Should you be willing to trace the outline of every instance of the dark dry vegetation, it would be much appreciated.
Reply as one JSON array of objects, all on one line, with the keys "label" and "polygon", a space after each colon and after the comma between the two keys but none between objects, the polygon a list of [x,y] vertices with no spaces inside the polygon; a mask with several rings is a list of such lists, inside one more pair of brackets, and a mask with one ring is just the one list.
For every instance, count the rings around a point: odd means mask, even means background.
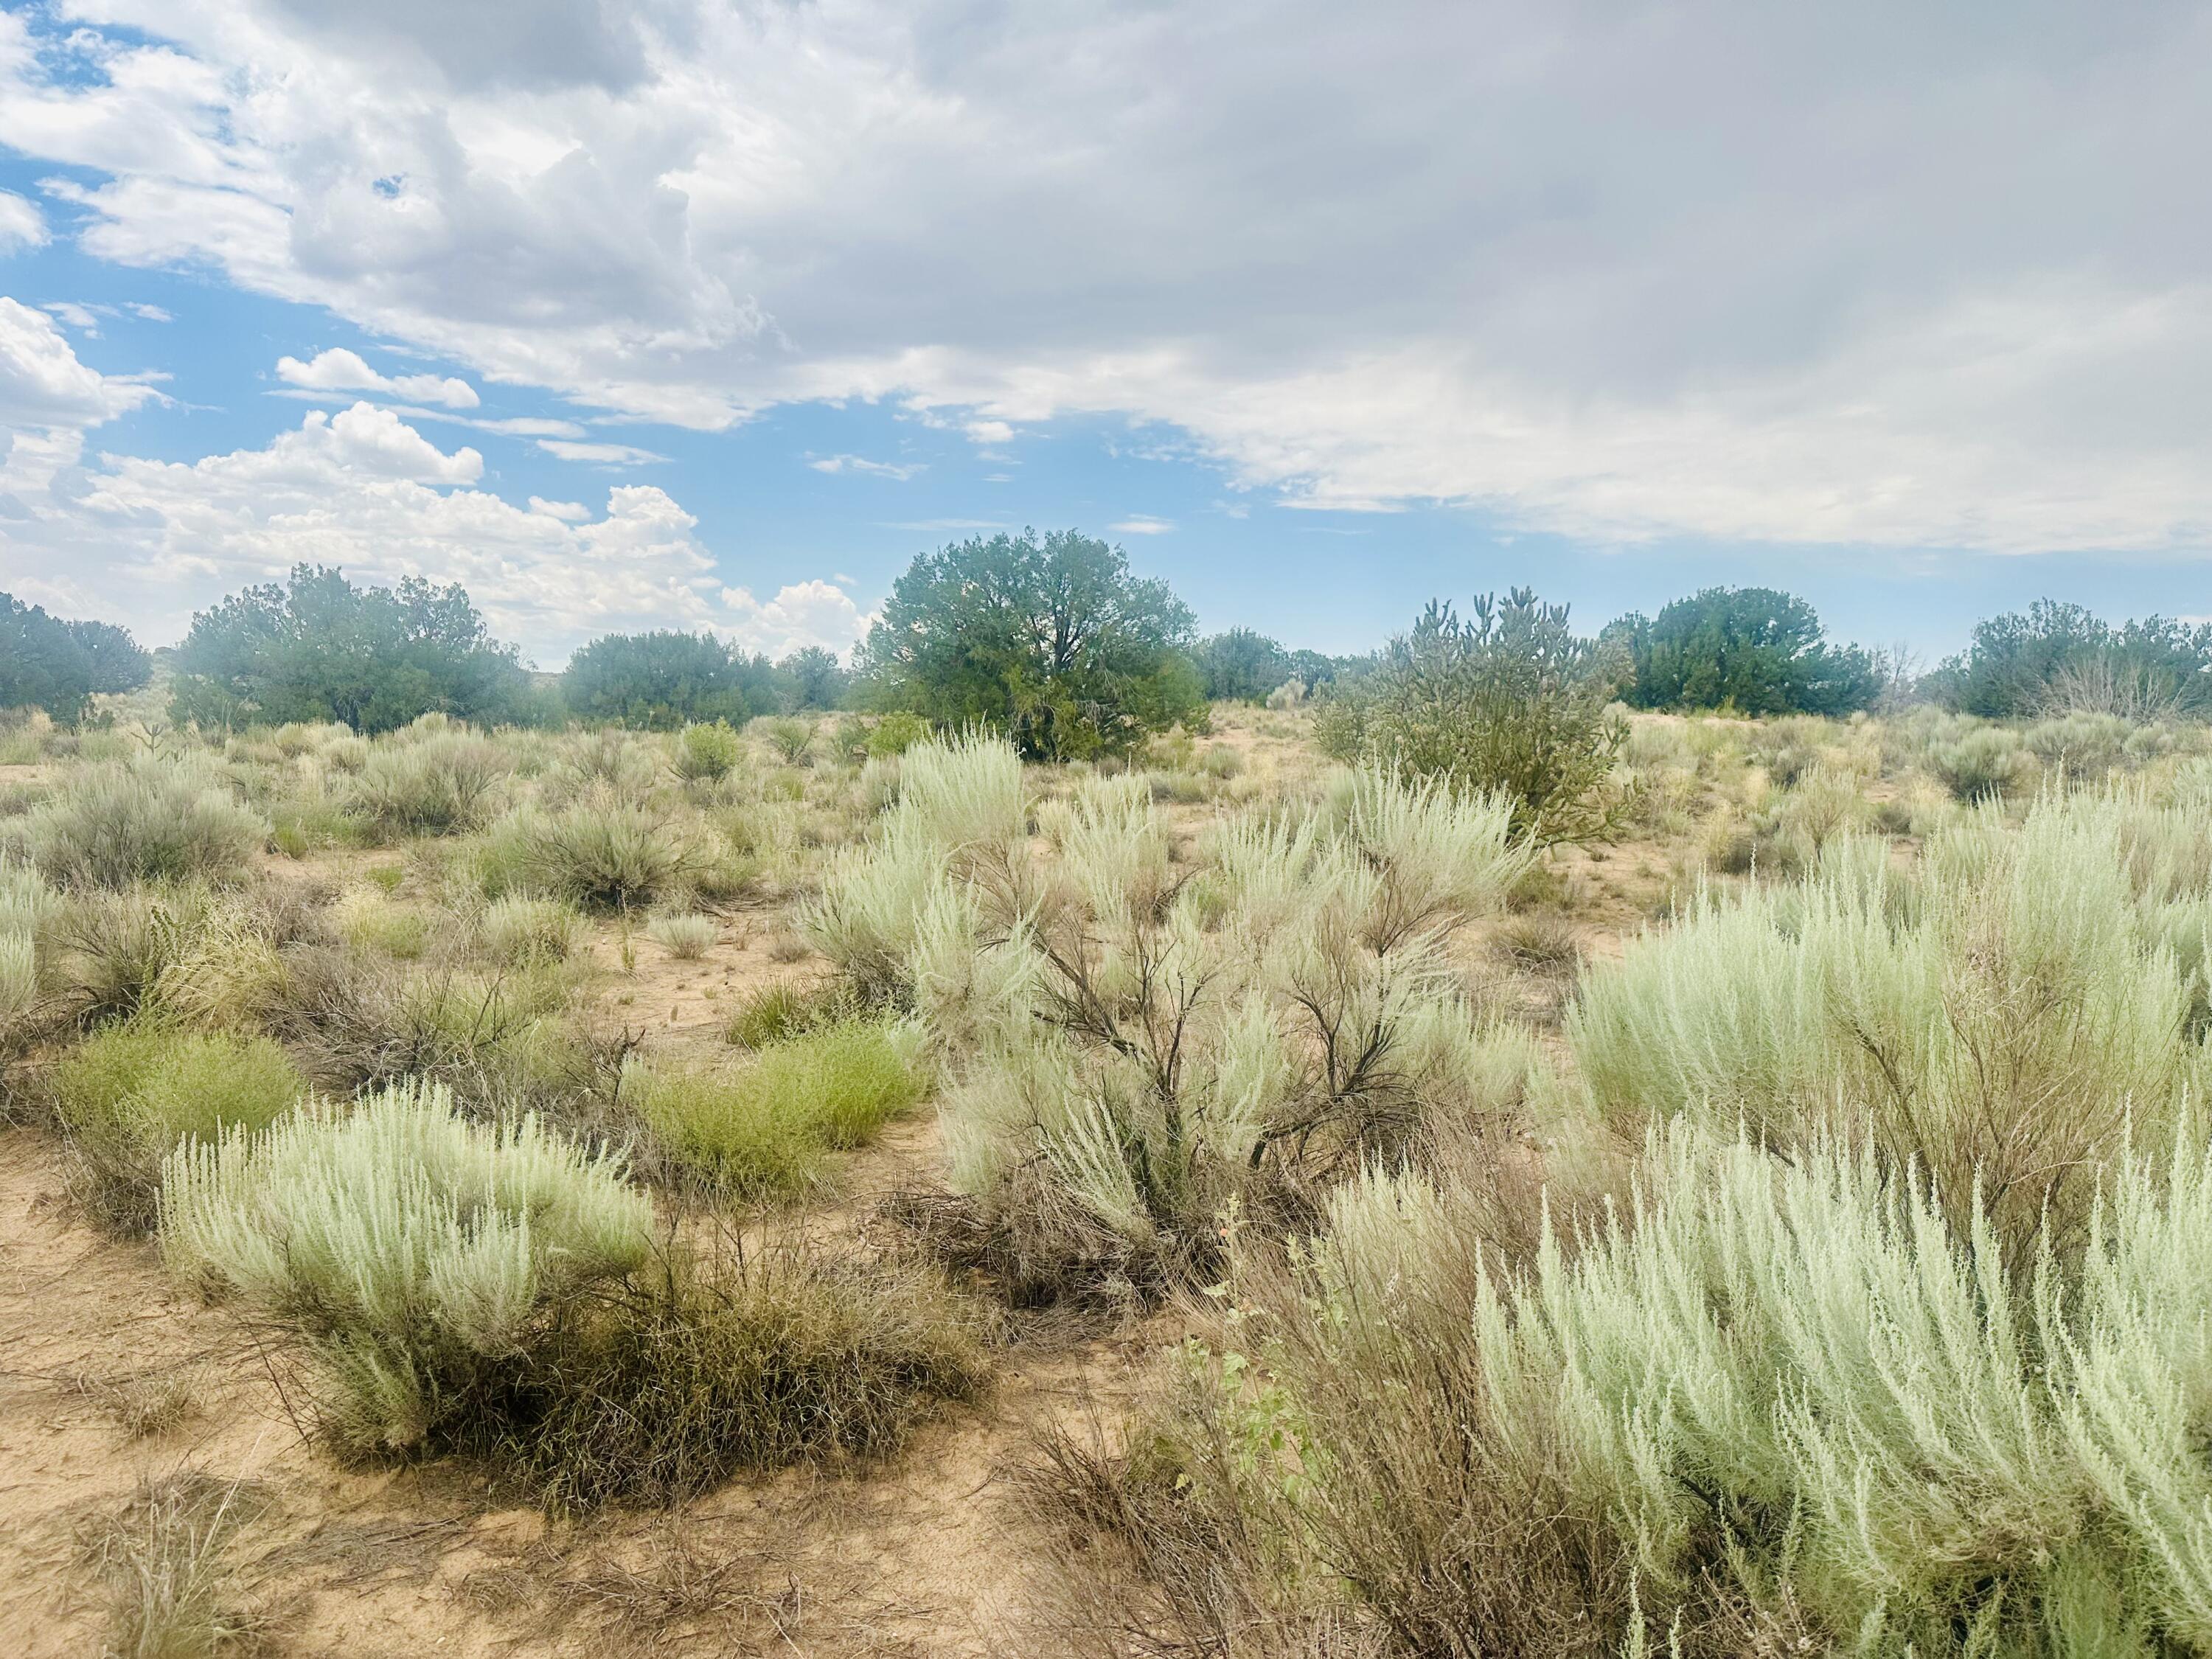
[{"label": "dark dry vegetation", "polygon": [[[530,688],[453,596],[417,587],[379,600],[314,572],[209,614],[167,678],[72,691],[115,641],[16,617],[59,660],[56,712],[11,720],[0,821],[0,1046],[10,1148],[61,1146],[76,1214],[204,1301],[213,1360],[253,1354],[328,1467],[459,1470],[554,1518],[545,1579],[478,1580],[455,1619],[550,1598],[643,1644],[708,1629],[867,1652],[866,1620],[821,1620],[750,1554],[657,1545],[650,1564],[570,1570],[559,1553],[627,1510],[671,1516],[796,1465],[927,1481],[900,1457],[931,1419],[976,1423],[1006,1379],[1122,1341],[1153,1352],[1133,1399],[1056,1401],[1000,1449],[1005,1627],[943,1633],[949,1650],[1254,1656],[2179,1655],[2212,1652],[2212,1170],[2201,1108],[2212,1012],[2212,734],[2193,720],[2205,641],[2170,623],[2109,629],[2053,607],[1991,624],[1929,684],[1839,646],[1783,595],[1706,595],[1588,641],[1529,594],[1436,611],[1370,665],[1301,659],[1249,633],[1195,642],[1182,607],[1080,537],[969,544],[917,568],[857,690],[819,662],[772,668],[655,635],[595,650],[569,701],[625,728],[495,701]],[[68,1578],[120,1654],[219,1654],[288,1640],[259,1488],[184,1468],[81,1522]],[[978,652],[938,676],[929,618],[974,574],[1073,593],[1144,632],[1005,716],[1037,665]],[[274,719],[239,705],[224,663],[267,665],[303,592],[414,643],[343,726],[302,680]],[[160,1443],[195,1410],[177,1377],[75,1375],[124,1434]],[[1640,712],[1687,696],[1727,696],[1770,719]]]}]

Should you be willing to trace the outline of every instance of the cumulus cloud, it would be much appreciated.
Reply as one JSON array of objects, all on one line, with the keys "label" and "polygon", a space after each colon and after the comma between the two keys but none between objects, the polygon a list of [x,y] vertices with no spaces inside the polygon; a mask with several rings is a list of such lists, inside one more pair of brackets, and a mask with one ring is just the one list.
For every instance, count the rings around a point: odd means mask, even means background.
[{"label": "cumulus cloud", "polygon": [[105,376],[81,362],[52,317],[10,298],[0,296],[0,428],[81,428],[102,422],[137,406],[154,394],[146,384]]},{"label": "cumulus cloud", "polygon": [[0,257],[44,245],[51,239],[42,213],[35,204],[19,195],[0,190]]},{"label": "cumulus cloud", "polygon": [[[780,652],[806,643],[848,649],[862,621],[852,602],[818,582],[787,586],[765,600],[727,583],[693,533],[696,520],[665,493],[650,486],[615,486],[599,509],[533,497],[526,509],[475,487],[483,463],[473,448],[444,452],[391,412],[363,403],[334,415],[318,410],[269,445],[177,464],[109,454],[87,465],[76,432],[18,441],[0,471],[0,497],[16,503],[4,526],[11,589],[76,614],[96,614],[131,624],[151,643],[176,638],[185,616],[245,584],[277,578],[299,561],[342,565],[356,579],[386,583],[411,574],[465,585],[500,636],[517,640],[540,662],[556,666],[579,642],[604,631],[670,626],[714,629],[753,648]],[[106,549],[106,563],[88,569],[84,548]]]},{"label": "cumulus cloud", "polygon": [[0,12],[0,143],[82,172],[45,188],[82,209],[86,250],[130,264],[204,264],[251,289],[330,307],[364,329],[606,411],[712,428],[789,399],[884,398],[1000,443],[1019,425],[1074,413],[1168,423],[1239,483],[1331,508],[1475,501],[1528,526],[1617,540],[1665,536],[2034,549],[2203,547],[2212,506],[2201,440],[2212,413],[2212,221],[2183,212],[2211,125],[2212,12],[2173,0],[2112,8],[1740,7],[1329,5],[1325,0],[1225,0],[1197,19],[1136,0],[1076,9],[898,0],[765,9],[714,0],[350,7],[324,0],[78,0],[67,13]]},{"label": "cumulus cloud", "polygon": [[318,392],[370,392],[454,409],[477,408],[480,397],[468,383],[457,378],[425,374],[384,375],[351,349],[327,349],[307,362],[288,355],[280,358],[276,368],[279,377],[291,386]]}]

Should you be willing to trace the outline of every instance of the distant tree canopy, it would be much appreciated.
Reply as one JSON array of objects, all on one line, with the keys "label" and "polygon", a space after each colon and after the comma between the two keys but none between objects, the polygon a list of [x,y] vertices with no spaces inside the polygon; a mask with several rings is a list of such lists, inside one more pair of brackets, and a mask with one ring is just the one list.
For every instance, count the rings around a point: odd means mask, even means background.
[{"label": "distant tree canopy", "polygon": [[2212,626],[2155,617],[2113,627],[2080,605],[2044,599],[2028,609],[1983,621],[1975,627],[1968,652],[1950,659],[1929,678],[1929,690],[1937,701],[1961,711],[1992,718],[2027,717],[2081,710],[2142,719],[2212,714]]},{"label": "distant tree canopy", "polygon": [[870,702],[882,709],[908,709],[946,727],[980,724],[1004,732],[1029,758],[1059,761],[1127,750],[1154,731],[1205,716],[1204,687],[1187,653],[1195,629],[1192,614],[1162,580],[1133,576],[1122,550],[1075,532],[1025,532],[968,540],[917,557],[896,583],[859,658]]},{"label": "distant tree canopy", "polygon": [[0,709],[31,707],[42,709],[58,721],[71,725],[82,719],[89,699],[94,694],[128,692],[146,685],[151,675],[151,659],[125,629],[97,621],[68,621],[52,617],[42,608],[0,592]]},{"label": "distant tree canopy", "polygon": [[842,706],[851,678],[835,654],[820,646],[805,647],[787,655],[776,664],[776,672],[788,682],[793,706],[804,709],[831,709]]},{"label": "distant tree canopy", "polygon": [[210,724],[337,720],[366,734],[392,730],[432,710],[486,724],[515,717],[527,694],[527,678],[513,647],[493,641],[464,589],[406,577],[395,588],[356,586],[337,568],[295,565],[288,583],[252,586],[198,614],[174,660],[172,717]]},{"label": "distant tree canopy", "polygon": [[1814,609],[1801,598],[1772,589],[1712,587],[1666,605],[1653,620],[1632,614],[1609,626],[1605,636],[1626,646],[1632,672],[1622,697],[1632,706],[1648,708],[1732,708],[1748,716],[1796,713],[1840,715],[1869,706],[1884,688],[1884,675],[1874,656],[1856,647],[1829,644]]},{"label": "distant tree canopy", "polygon": [[1200,641],[1193,653],[1207,699],[1259,702],[1293,676],[1292,657],[1275,641],[1250,629],[1235,628]]},{"label": "distant tree canopy", "polygon": [[[738,725],[754,713],[774,712],[780,701],[772,696],[759,708],[746,695],[746,679],[756,677],[751,662],[712,634],[664,630],[601,636],[576,652],[562,677],[562,694],[570,711],[581,718],[659,729],[722,719]],[[772,674],[763,660],[758,669]]]}]

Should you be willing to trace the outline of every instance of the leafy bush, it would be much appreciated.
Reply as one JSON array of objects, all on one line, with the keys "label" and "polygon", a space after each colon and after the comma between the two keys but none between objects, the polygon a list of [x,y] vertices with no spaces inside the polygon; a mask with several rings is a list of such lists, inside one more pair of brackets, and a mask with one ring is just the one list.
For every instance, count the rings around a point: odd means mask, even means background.
[{"label": "leafy bush", "polygon": [[1125,752],[1177,722],[1203,723],[1206,705],[1196,671],[1184,653],[1194,630],[1191,613],[1161,580],[1133,577],[1121,550],[1072,532],[977,538],[918,556],[897,582],[858,655],[866,696],[878,708],[911,710],[945,731],[983,726],[1002,733],[1029,759],[1062,761]]},{"label": "leafy bush", "polygon": [[694,723],[684,726],[678,739],[676,768],[679,776],[696,780],[720,780],[735,769],[742,759],[744,746],[739,733],[726,720],[719,720],[710,724]]},{"label": "leafy bush", "polygon": [[121,1231],[143,1231],[154,1224],[163,1161],[181,1139],[212,1141],[234,1126],[258,1130],[289,1109],[302,1093],[304,1082],[281,1048],[265,1039],[195,1032],[141,1024],[110,1026],[58,1060],[52,1073],[57,1110],[80,1172],[86,1206],[105,1224]]},{"label": "leafy bush", "polygon": [[905,710],[894,710],[879,717],[868,730],[866,749],[871,758],[885,759],[902,756],[907,750],[932,737],[932,727],[921,716]]},{"label": "leafy bush", "polygon": [[142,880],[193,878],[213,881],[231,881],[241,876],[267,834],[266,823],[236,800],[204,763],[143,757],[127,763],[88,766],[72,775],[52,800],[30,814],[23,832],[31,857],[50,880],[66,885],[120,888]]},{"label": "leafy bush", "polygon": [[288,583],[249,587],[197,616],[175,658],[172,718],[211,725],[336,720],[364,735],[394,730],[434,709],[485,726],[517,716],[526,706],[527,681],[514,648],[490,641],[482,618],[459,585],[437,587],[416,577],[404,578],[395,588],[356,587],[336,568],[295,565]]},{"label": "leafy bush", "polygon": [[349,1114],[324,1106],[180,1147],[167,1160],[160,1202],[163,1253],[173,1271],[208,1295],[234,1297],[295,1332],[307,1346],[312,1406],[331,1442],[349,1456],[452,1447],[477,1431],[521,1358],[543,1340],[556,1306],[580,1287],[641,1267],[648,1260],[653,1220],[649,1200],[625,1182],[618,1160],[586,1156],[529,1117],[497,1127],[461,1118],[443,1086],[401,1085],[366,1097]]},{"label": "leafy bush", "polygon": [[738,1197],[758,1197],[791,1189],[817,1177],[830,1151],[851,1149],[872,1139],[884,1123],[919,1099],[924,1088],[902,1044],[878,1024],[844,1024],[810,1031],[765,1047],[751,1062],[733,1069],[667,1069],[640,1063],[625,1079],[625,1091],[650,1130],[676,1163],[703,1184]]},{"label": "leafy bush", "polygon": [[346,797],[347,811],[387,833],[446,835],[474,827],[489,807],[495,788],[513,768],[499,745],[483,738],[450,731],[374,746],[352,782]]},{"label": "leafy bush", "polygon": [[1337,747],[1476,793],[1501,795],[1511,802],[1515,831],[1540,845],[1592,838],[1608,830],[1621,805],[1607,788],[1626,732],[1626,724],[1607,710],[1619,665],[1611,654],[1571,633],[1565,606],[1542,605],[1529,590],[1516,589],[1504,599],[1480,595],[1464,621],[1448,605],[1432,603],[1410,635],[1395,641],[1357,711],[1329,715],[1329,738]]},{"label": "leafy bush", "polygon": [[1633,614],[1610,626],[1606,633],[1626,644],[1633,674],[1623,694],[1632,706],[1649,708],[1729,708],[1749,716],[1804,712],[1836,716],[1871,706],[1883,687],[1882,672],[1871,654],[1857,647],[1827,644],[1816,611],[1802,599],[1771,589],[1713,587],[1668,604],[1654,620]]},{"label": "leafy bush", "polygon": [[649,938],[664,947],[678,960],[699,960],[720,939],[720,925],[710,916],[691,914],[672,914],[654,916],[648,921],[647,930]]},{"label": "leafy bush", "polygon": [[79,722],[93,694],[128,692],[144,686],[151,676],[151,659],[125,629],[102,622],[66,622],[0,592],[0,709],[37,708],[66,726]]}]

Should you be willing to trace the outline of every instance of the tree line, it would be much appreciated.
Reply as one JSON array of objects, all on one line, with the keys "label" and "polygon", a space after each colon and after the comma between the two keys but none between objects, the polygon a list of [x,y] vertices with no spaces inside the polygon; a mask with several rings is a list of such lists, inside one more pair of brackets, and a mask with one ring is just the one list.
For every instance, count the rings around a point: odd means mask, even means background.
[{"label": "tree line", "polygon": [[[514,647],[495,640],[464,589],[407,577],[391,588],[356,585],[337,569],[301,565],[286,581],[251,586],[195,615],[185,641],[167,655],[170,716],[213,727],[329,720],[375,734],[435,710],[483,724],[612,723],[659,729],[813,708],[904,711],[945,729],[982,725],[1004,732],[1031,759],[1064,761],[1121,755],[1173,725],[1202,725],[1209,702],[1329,702],[1340,744],[1392,723],[1393,708],[1431,709],[1433,732],[1395,732],[1401,750],[1477,719],[1482,698],[1467,689],[1496,664],[1595,707],[1842,716],[1886,701],[1923,700],[1996,719],[2087,710],[2143,719],[2212,714],[2212,625],[2157,617],[2111,625],[2080,606],[2050,601],[1978,623],[1967,649],[1923,675],[1903,655],[1831,641],[1809,603],[1778,589],[1712,587],[1583,637],[1531,593],[1483,597],[1466,617],[1437,604],[1382,651],[1350,658],[1291,648],[1248,628],[1200,637],[1193,613],[1163,580],[1134,574],[1121,549],[1068,530],[975,538],[920,555],[898,580],[849,668],[820,647],[769,659],[709,634],[668,630],[605,635],[583,647],[558,676],[531,673]],[[153,661],[125,629],[98,621],[67,621],[0,593],[0,708],[40,708],[64,724],[83,719],[94,696],[143,689]]]}]

